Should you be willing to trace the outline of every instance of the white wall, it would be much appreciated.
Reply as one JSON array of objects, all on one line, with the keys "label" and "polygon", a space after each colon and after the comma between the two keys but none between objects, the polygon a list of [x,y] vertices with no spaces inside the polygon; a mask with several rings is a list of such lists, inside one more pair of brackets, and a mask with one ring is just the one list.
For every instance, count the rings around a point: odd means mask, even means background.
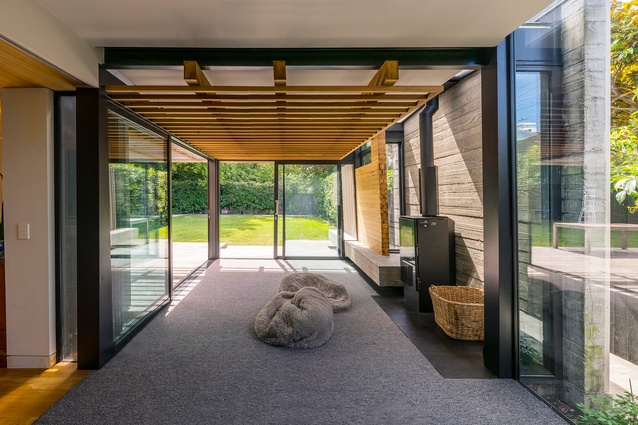
[{"label": "white wall", "polygon": [[[47,89],[36,88],[32,89],[2,89],[0,93],[2,98],[3,170],[4,177],[6,294],[7,306],[7,367],[23,367],[46,368],[54,364],[56,347],[54,242],[54,169],[53,92]],[[30,227],[30,240],[18,240],[18,223],[28,223]]]},{"label": "white wall", "polygon": [[34,0],[1,0],[0,5],[0,35],[52,64],[76,78],[91,86],[98,87],[98,66],[103,60],[103,49],[97,49],[82,39],[68,27]]}]

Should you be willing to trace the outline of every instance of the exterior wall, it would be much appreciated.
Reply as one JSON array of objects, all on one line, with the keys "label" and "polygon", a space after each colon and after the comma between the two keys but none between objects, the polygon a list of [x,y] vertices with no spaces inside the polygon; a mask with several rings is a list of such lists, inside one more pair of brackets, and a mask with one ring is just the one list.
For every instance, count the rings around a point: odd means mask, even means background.
[{"label": "exterior wall", "polygon": [[[457,284],[482,288],[484,280],[483,213],[481,96],[481,83],[480,72],[475,72],[439,96],[439,111],[434,115],[433,128],[435,164],[438,168],[439,200],[439,214],[453,219],[455,223]],[[418,115],[415,115],[404,123],[406,215],[420,215],[419,204],[419,187],[420,145]]]},{"label": "exterior wall", "polygon": [[[7,330],[7,359],[8,367],[48,368],[55,362],[56,349],[55,284],[54,190],[53,105],[53,93],[47,89],[2,89],[3,117],[3,155],[5,219]],[[18,240],[18,223],[27,223],[31,226],[29,240]]]},{"label": "exterior wall", "polygon": [[357,198],[357,224],[358,240],[379,254],[389,255],[388,206],[386,164],[386,151],[385,134],[382,134],[371,140],[371,150],[372,160],[369,164],[359,167],[355,171]]}]

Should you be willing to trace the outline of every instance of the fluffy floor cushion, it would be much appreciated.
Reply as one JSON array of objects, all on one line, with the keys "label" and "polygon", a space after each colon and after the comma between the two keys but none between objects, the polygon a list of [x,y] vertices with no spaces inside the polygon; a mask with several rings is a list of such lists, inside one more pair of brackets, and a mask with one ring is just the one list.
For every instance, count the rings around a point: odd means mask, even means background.
[{"label": "fluffy floor cushion", "polygon": [[320,274],[306,273],[297,273],[288,275],[283,278],[279,287],[279,291],[295,292],[305,287],[313,287],[319,290],[328,300],[331,304],[334,312],[345,311],[351,307],[351,300],[345,286]]},{"label": "fluffy floor cushion", "polygon": [[294,348],[313,348],[323,345],[332,335],[334,327],[332,305],[317,288],[307,287],[294,292],[283,291],[279,293],[269,301],[267,305],[260,311],[255,320],[255,332],[260,339],[270,345]]}]

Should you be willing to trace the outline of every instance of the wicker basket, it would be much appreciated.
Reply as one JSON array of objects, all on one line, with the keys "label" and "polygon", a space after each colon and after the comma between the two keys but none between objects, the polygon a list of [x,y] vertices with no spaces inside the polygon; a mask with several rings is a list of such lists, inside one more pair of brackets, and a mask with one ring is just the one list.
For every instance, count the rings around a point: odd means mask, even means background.
[{"label": "wicker basket", "polygon": [[463,286],[430,286],[429,290],[431,295],[433,305],[435,321],[444,331],[449,336],[455,339],[473,341],[482,341],[484,338],[484,293],[481,289]]}]

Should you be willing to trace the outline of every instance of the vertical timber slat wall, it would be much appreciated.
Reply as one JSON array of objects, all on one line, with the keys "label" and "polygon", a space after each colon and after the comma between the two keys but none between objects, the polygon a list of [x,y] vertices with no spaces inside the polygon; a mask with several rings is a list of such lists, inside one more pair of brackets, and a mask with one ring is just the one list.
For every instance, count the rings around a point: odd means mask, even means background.
[{"label": "vertical timber slat wall", "polygon": [[358,240],[379,254],[389,255],[388,207],[386,165],[386,152],[385,133],[371,139],[371,163],[360,167],[355,170],[357,197],[356,201],[357,209]]}]

